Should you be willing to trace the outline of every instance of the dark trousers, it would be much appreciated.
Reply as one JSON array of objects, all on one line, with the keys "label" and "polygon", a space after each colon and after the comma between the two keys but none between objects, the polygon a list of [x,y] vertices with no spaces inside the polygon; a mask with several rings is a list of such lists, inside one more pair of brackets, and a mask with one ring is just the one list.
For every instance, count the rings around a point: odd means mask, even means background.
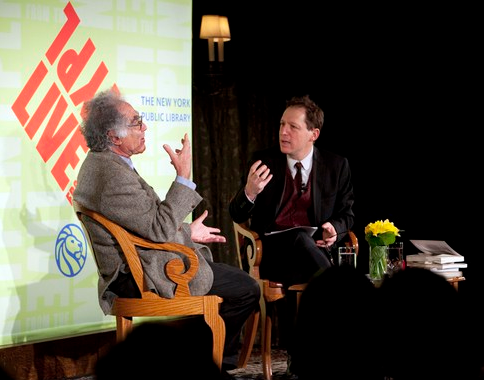
[{"label": "dark trousers", "polygon": [[288,286],[295,284],[307,283],[314,275],[332,266],[331,257],[331,253],[324,249],[317,246],[313,238],[307,232],[299,230],[290,230],[290,231],[263,237],[262,244],[263,249],[262,260],[260,267],[261,278],[268,279],[272,281],[281,282],[286,287],[286,297],[277,302],[276,310],[280,329],[279,333],[285,343],[288,354],[292,356],[292,350],[294,345],[295,333],[295,323],[297,311],[297,295],[295,291],[287,291]]},{"label": "dark trousers", "polygon": [[214,274],[214,282],[208,294],[221,296],[223,299],[220,309],[220,314],[225,323],[226,331],[223,364],[230,367],[237,365],[241,330],[245,322],[252,312],[259,308],[260,288],[258,284],[249,274],[238,268],[227,264],[222,263],[208,262]]},{"label": "dark trousers", "polygon": [[295,284],[308,282],[311,277],[317,272],[322,269],[327,269],[332,265],[330,259],[330,254],[326,249],[318,247],[313,239],[307,232],[300,230],[291,230],[286,232],[262,237],[263,249],[262,261],[260,265],[260,270],[261,278],[283,283],[286,287]]}]

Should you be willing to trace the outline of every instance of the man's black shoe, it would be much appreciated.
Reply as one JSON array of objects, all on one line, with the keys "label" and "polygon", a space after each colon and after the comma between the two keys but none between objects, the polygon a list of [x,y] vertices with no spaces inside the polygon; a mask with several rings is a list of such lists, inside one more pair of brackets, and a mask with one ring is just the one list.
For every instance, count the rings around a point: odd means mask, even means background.
[{"label": "man's black shoe", "polygon": [[224,380],[236,380],[236,378],[232,375],[227,372],[228,371],[222,368],[221,373],[221,379]]},{"label": "man's black shoe", "polygon": [[222,363],[222,370],[229,371],[233,370],[238,368],[237,365],[228,363]]}]

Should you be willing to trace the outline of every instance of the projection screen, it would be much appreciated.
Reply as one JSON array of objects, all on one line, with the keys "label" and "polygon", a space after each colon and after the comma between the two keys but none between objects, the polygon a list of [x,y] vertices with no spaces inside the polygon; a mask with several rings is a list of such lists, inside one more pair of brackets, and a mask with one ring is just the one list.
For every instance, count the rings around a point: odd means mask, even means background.
[{"label": "projection screen", "polygon": [[[114,328],[114,318],[101,313],[97,297],[97,269],[71,205],[71,200],[79,168],[86,155],[87,147],[79,130],[82,104],[97,92],[115,86],[142,115],[148,129],[146,133],[147,149],[142,155],[132,156],[138,172],[164,197],[176,174],[161,144],[167,143],[177,149],[184,133],[191,135],[191,88],[192,0],[62,1],[57,0],[13,1],[0,1],[0,201],[1,205],[0,270],[0,347],[85,334]],[[83,249],[76,251],[68,241],[80,242]]]}]

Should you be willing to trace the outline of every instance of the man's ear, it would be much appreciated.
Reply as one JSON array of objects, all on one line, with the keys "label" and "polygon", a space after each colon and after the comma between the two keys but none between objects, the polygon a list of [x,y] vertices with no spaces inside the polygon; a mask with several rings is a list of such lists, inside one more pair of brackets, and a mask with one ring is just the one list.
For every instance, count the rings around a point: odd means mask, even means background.
[{"label": "man's ear", "polygon": [[320,130],[316,128],[315,127],[312,131],[312,140],[313,142],[317,140],[320,134]]},{"label": "man's ear", "polygon": [[114,145],[120,145],[122,144],[122,140],[119,137],[114,134],[113,130],[109,130],[107,134],[111,141]]}]

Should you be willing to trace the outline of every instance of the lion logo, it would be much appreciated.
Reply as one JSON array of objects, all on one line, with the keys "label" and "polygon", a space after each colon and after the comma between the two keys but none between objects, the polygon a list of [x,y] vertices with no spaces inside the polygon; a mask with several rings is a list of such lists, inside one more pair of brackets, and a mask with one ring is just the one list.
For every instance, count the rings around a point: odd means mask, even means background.
[{"label": "lion logo", "polygon": [[57,237],[55,251],[55,255],[56,263],[60,271],[67,277],[72,277],[76,275],[81,271],[85,264],[87,255],[87,248],[86,239],[82,230],[77,225],[71,224],[67,224],[60,232]]}]

